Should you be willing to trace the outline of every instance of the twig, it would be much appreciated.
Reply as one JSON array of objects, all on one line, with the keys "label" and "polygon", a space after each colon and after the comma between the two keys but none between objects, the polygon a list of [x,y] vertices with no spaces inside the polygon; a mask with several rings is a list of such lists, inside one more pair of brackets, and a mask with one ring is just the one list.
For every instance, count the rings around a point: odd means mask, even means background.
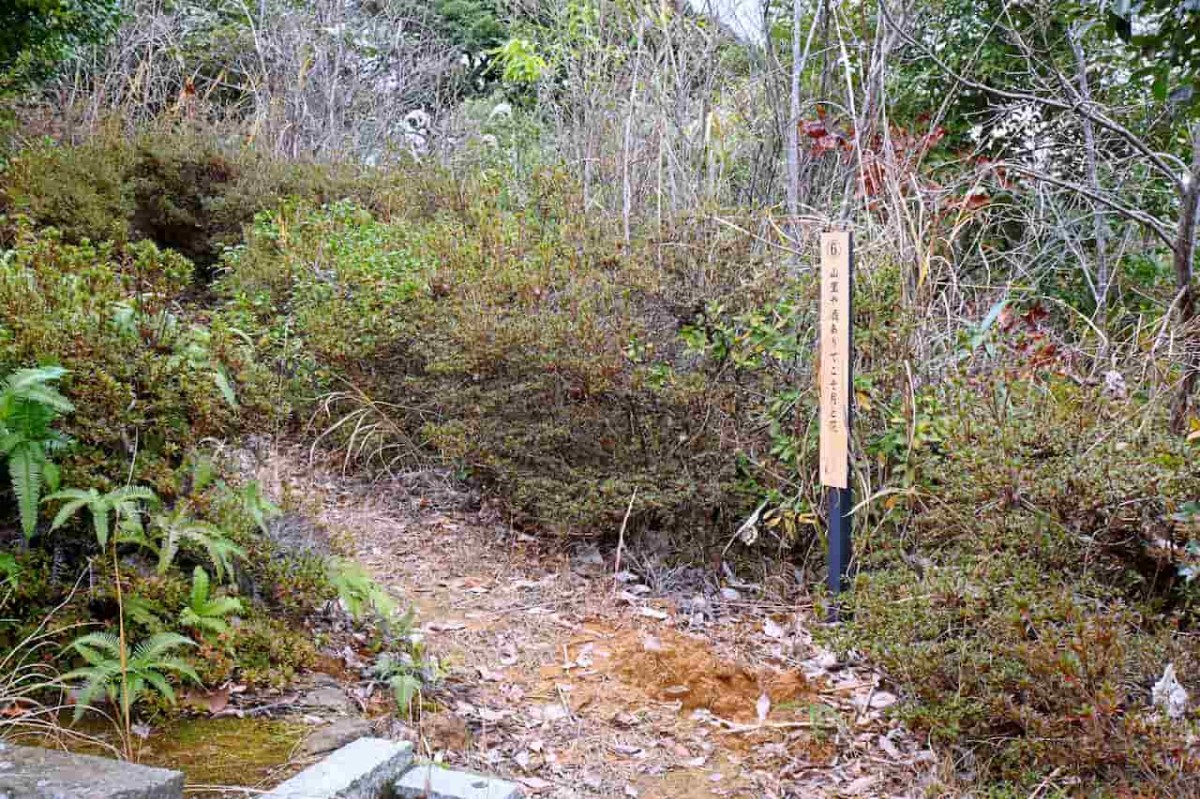
[{"label": "twig", "polygon": [[615,593],[617,589],[618,576],[620,572],[625,533],[627,528],[627,524],[637,495],[637,488],[635,487],[628,504],[619,532],[619,538],[614,567],[613,592]]},{"label": "twig", "polygon": [[752,724],[744,724],[735,722],[712,715],[712,720],[727,728],[723,733],[728,734],[741,734],[764,730],[781,729],[836,729],[839,725],[832,721],[819,721],[814,719],[803,721],[781,722],[764,722]]},{"label": "twig", "polygon": [[266,789],[259,789],[236,786],[216,785],[189,785],[184,787],[183,792],[188,793],[217,792],[225,793],[230,792],[238,792],[250,795],[260,795],[269,793],[270,791]]}]

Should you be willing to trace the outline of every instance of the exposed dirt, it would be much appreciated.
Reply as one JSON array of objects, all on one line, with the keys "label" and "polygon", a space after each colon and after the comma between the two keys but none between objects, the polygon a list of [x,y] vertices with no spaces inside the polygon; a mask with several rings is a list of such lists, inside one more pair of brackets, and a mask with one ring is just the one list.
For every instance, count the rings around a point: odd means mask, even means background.
[{"label": "exposed dirt", "polygon": [[814,645],[808,631],[814,623],[806,609],[766,596],[771,589],[739,582],[729,573],[670,567],[657,553],[627,549],[618,572],[614,554],[567,547],[513,531],[490,507],[477,508],[453,483],[428,473],[367,484],[311,467],[302,451],[275,451],[256,471],[273,495],[305,498],[306,512],[326,528],[333,545],[358,558],[384,584],[417,607],[419,629],[447,675],[415,719],[392,722],[390,733],[415,740],[421,754],[456,766],[499,774],[522,783],[528,795],[547,797],[750,797],[921,796],[937,765],[932,754],[885,714],[895,699],[867,669],[840,663]]},{"label": "exposed dirt", "polygon": [[754,721],[756,714],[756,704],[761,696],[766,695],[772,708],[797,703],[801,698],[816,699],[809,691],[807,680],[799,671],[779,671],[764,667],[754,670],[744,663],[723,660],[715,656],[707,641],[667,630],[657,634],[623,635],[611,643],[618,674],[626,683],[638,687],[653,698],[666,702],[678,700],[684,710],[705,709],[725,718],[742,721]]}]

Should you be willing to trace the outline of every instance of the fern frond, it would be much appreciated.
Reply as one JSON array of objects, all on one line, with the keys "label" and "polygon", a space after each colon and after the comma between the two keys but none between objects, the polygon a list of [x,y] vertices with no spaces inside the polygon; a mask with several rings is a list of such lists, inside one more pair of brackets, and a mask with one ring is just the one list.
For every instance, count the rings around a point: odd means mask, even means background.
[{"label": "fern frond", "polygon": [[202,567],[198,566],[194,568],[191,592],[191,608],[197,611],[206,604],[209,595],[210,581],[208,574]]},{"label": "fern frond", "polygon": [[61,677],[64,682],[71,682],[82,678],[84,682],[77,698],[74,718],[76,722],[80,720],[87,709],[93,705],[95,700],[99,694],[108,693],[114,679],[120,672],[119,662],[109,660],[106,664],[73,670]]},{"label": "fern frond", "polygon": [[162,632],[154,635],[144,640],[137,645],[130,660],[140,668],[154,664],[162,656],[178,647],[184,646],[188,647],[195,646],[195,642],[188,638],[177,633],[169,632]]},{"label": "fern frond", "polygon": [[35,385],[24,390],[21,395],[22,399],[51,408],[60,413],[68,413],[74,410],[73,404],[57,391],[49,386],[41,385]]},{"label": "fern frond", "polygon": [[[62,506],[52,521],[51,530],[56,530],[61,527],[83,507],[89,504],[89,499],[85,497],[83,498],[73,499]],[[57,492],[42,500],[46,501],[59,498],[58,495],[66,493],[64,492]]]},{"label": "fern frond", "polygon": [[203,685],[203,682],[193,666],[179,658],[171,657],[159,660],[155,664],[156,669],[171,671],[186,677],[194,682],[198,685]]},{"label": "fern frond", "polygon": [[97,541],[102,549],[106,547],[109,534],[109,525],[108,508],[101,504],[103,500],[91,506],[93,526]]},{"label": "fern frond", "polygon": [[9,375],[4,381],[6,390],[17,395],[23,395],[29,388],[57,381],[67,374],[67,369],[57,366],[45,366],[18,370]]},{"label": "fern frond", "polygon": [[126,486],[114,490],[105,495],[114,506],[120,503],[125,503],[133,501],[152,501],[157,499],[157,496],[152,489],[142,486]]},{"label": "fern frond", "polygon": [[13,490],[18,501],[22,530],[26,539],[32,538],[36,531],[38,505],[44,456],[30,441],[17,446],[8,454],[8,466]]},{"label": "fern frond", "polygon": [[169,701],[168,702],[172,705],[176,704],[176,696],[174,691],[167,679],[157,671],[148,670],[143,673],[144,679]]},{"label": "fern frond", "polygon": [[66,370],[60,367],[43,367],[16,371],[5,379],[0,397],[0,403],[7,412],[12,413],[17,403],[23,402],[40,405],[55,413],[67,413],[74,409],[73,404],[49,384],[56,381],[66,374]]},{"label": "fern frond", "polygon": [[202,615],[206,617],[222,617],[243,611],[243,605],[240,599],[233,597],[221,596],[213,599],[205,603],[202,609]]},{"label": "fern frond", "polygon": [[74,649],[90,664],[95,665],[110,659],[119,658],[121,650],[120,639],[115,635],[108,632],[94,632],[75,639],[70,646]]}]

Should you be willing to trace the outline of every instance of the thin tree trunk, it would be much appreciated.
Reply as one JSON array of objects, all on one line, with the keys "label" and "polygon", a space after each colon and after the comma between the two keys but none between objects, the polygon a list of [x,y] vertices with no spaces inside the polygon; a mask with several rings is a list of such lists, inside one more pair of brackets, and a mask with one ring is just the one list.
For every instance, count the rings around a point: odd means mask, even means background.
[{"label": "thin tree trunk", "polygon": [[802,62],[800,38],[801,24],[801,0],[793,0],[792,33],[792,66],[790,80],[790,98],[787,137],[787,170],[788,174],[787,193],[788,212],[790,220],[792,238],[798,241],[797,219],[799,212],[799,136],[798,127],[800,115],[800,79],[803,66]]},{"label": "thin tree trunk", "polygon": [[[1109,289],[1111,280],[1107,252],[1107,235],[1104,212],[1097,207],[1092,214],[1095,255],[1095,285],[1094,290],[1096,305],[1095,324],[1102,331],[1106,331]],[[1101,188],[1098,176],[1094,125],[1091,119],[1085,116],[1081,120],[1085,149],[1085,170],[1089,188],[1100,194]],[[1086,69],[1085,55],[1082,46],[1082,31],[1073,26],[1069,35],[1076,62],[1078,89],[1083,102],[1090,105],[1092,97]]]},{"label": "thin tree trunk", "polygon": [[626,245],[630,244],[631,236],[632,191],[630,169],[632,142],[632,129],[636,103],[638,82],[642,57],[643,21],[639,21],[638,40],[628,102],[629,106],[625,122],[622,165],[623,238]]},{"label": "thin tree trunk", "polygon": [[1191,126],[1192,161],[1190,173],[1184,181],[1174,258],[1177,294],[1177,312],[1184,350],[1184,374],[1174,402],[1170,424],[1171,430],[1176,433],[1186,432],[1200,365],[1200,344],[1193,329],[1195,321],[1195,294],[1193,284],[1193,263],[1196,243],[1197,211],[1200,206],[1200,121]]}]

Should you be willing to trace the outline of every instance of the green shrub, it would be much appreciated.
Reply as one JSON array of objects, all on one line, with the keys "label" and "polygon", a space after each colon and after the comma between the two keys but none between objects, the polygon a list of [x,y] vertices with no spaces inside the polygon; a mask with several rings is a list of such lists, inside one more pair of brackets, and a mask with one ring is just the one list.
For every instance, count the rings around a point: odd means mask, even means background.
[{"label": "green shrub", "polygon": [[[541,211],[505,211],[483,190],[458,213],[383,220],[347,202],[317,209],[296,204],[260,216],[245,246],[230,252],[218,287],[228,302],[226,313],[292,379],[293,392],[326,396],[315,408],[316,433],[380,467],[435,458],[459,466],[504,497],[524,522],[570,534],[614,533],[634,492],[633,528],[656,527],[700,540],[725,532],[747,503],[726,438],[740,412],[731,390],[707,384],[676,337],[682,314],[690,314],[697,293],[683,264],[677,274],[610,250],[579,252],[583,232],[558,221],[552,186]],[[741,281],[732,263],[704,292]]]},{"label": "green shrub", "polygon": [[133,461],[135,479],[169,497],[175,488],[171,468],[204,437],[224,438],[237,431],[244,422],[274,414],[269,375],[238,331],[181,302],[189,290],[192,268],[185,258],[147,242],[125,245],[66,244],[53,230],[35,232],[24,223],[16,228],[14,246],[0,258],[0,366],[9,370],[35,364],[52,364],[68,369],[61,390],[75,401],[75,411],[61,420],[59,427],[76,443],[62,455],[64,484],[113,488],[108,476],[124,470],[109,468],[112,460]]},{"label": "green shrub", "polygon": [[3,176],[0,198],[5,213],[26,215],[41,225],[58,228],[68,242],[78,242],[82,240],[127,242],[131,234],[130,218],[134,210],[134,198],[127,177],[133,162],[133,152],[115,137],[99,137],[77,147],[63,147],[49,140],[38,141],[20,151],[9,162]]},{"label": "green shrub", "polygon": [[1141,426],[1120,426],[1128,408],[1072,383],[1051,378],[1048,382],[944,383],[936,390],[942,409],[939,446],[917,451],[910,464],[918,490],[888,511],[899,524],[863,525],[878,532],[859,543],[860,569],[848,607],[851,620],[836,638],[842,647],[860,650],[886,669],[910,698],[901,713],[937,740],[975,747],[984,773],[1015,779],[1055,769],[1100,780],[1137,776],[1178,782],[1196,763],[1178,737],[1181,729],[1158,724],[1149,708],[1149,687],[1173,661],[1184,683],[1200,675],[1200,660],[1177,631],[1194,623],[1195,608],[1175,562],[1192,534],[1173,518],[1178,504],[1200,494],[1200,476],[1191,464],[1186,442],[1163,435],[1161,419]]},{"label": "green shrub", "polygon": [[351,196],[368,203],[389,195],[381,179],[354,167],[281,161],[248,147],[224,146],[213,132],[166,126],[130,138],[113,129],[78,145],[65,145],[46,139],[31,143],[12,158],[0,181],[0,208],[10,215],[26,215],[39,225],[57,227],[69,243],[144,240],[181,254],[205,270],[216,264],[225,248],[240,243],[243,230],[260,210],[273,208],[292,196],[324,202]]}]

